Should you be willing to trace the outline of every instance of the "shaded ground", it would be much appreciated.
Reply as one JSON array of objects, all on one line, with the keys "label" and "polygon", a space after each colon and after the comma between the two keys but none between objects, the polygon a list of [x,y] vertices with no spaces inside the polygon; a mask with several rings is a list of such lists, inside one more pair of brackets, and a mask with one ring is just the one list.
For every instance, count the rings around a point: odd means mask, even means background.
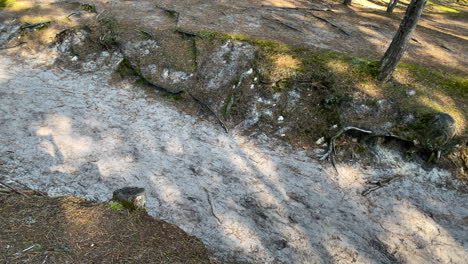
[{"label": "shaded ground", "polygon": [[81,199],[69,197],[57,198],[38,196],[26,191],[27,197],[0,189],[0,262],[5,263],[216,263],[210,260],[208,253],[201,241],[188,235],[179,228],[174,225],[157,220],[149,216],[143,211],[131,211],[108,203],[92,203]]}]

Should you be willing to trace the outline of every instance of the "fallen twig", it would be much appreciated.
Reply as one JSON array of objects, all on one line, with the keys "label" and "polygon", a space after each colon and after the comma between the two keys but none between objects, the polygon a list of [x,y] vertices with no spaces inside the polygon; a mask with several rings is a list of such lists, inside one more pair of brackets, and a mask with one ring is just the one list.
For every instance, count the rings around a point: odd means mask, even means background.
[{"label": "fallen twig", "polygon": [[106,12],[106,9],[105,9],[96,15],[96,19],[99,19],[100,16]]},{"label": "fallen twig", "polygon": [[371,187],[365,190],[361,193],[362,196],[366,196],[372,192],[384,187],[390,183],[394,180],[401,177],[401,175],[397,175],[397,176],[390,178],[385,179],[377,181],[368,181],[365,183],[375,185],[374,187]]},{"label": "fallen twig", "polygon": [[27,197],[27,196],[29,196],[24,193],[16,189],[8,184],[5,183],[0,181],[0,185],[2,185],[6,187],[14,192]]},{"label": "fallen twig", "polygon": [[214,211],[214,207],[209,193],[207,189],[203,187],[204,191],[206,192],[208,201],[210,206],[212,215],[216,218],[219,224],[222,224],[222,222],[220,218],[216,215]]},{"label": "fallen twig", "polygon": [[47,193],[40,191],[35,190],[24,184],[19,181],[15,180],[12,180],[16,183],[22,186],[29,191],[31,191],[33,195],[43,196],[47,196]]},{"label": "fallen twig", "polygon": [[28,24],[21,26],[21,30],[30,29],[30,30],[34,30],[39,29],[45,27],[53,22],[51,19],[50,21],[38,22],[39,23]]},{"label": "fallen twig", "polygon": [[198,103],[209,110],[217,119],[221,126],[222,126],[226,133],[229,133],[228,127],[227,126],[215,112],[213,109],[199,99],[197,98],[192,94],[188,91],[186,91],[189,95],[190,96]]},{"label": "fallen twig", "polygon": [[28,251],[34,248],[36,246],[34,245],[31,246],[27,248],[22,251],[23,253]]}]

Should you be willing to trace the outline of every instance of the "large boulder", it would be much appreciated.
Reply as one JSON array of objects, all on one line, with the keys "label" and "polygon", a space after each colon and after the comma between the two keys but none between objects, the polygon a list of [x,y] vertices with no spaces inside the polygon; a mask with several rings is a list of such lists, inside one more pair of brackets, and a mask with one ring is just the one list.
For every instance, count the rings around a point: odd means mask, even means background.
[{"label": "large boulder", "polygon": [[456,132],[456,121],[453,117],[446,113],[437,113],[429,119],[425,127],[426,127],[424,135],[425,143],[429,148],[434,149],[440,149],[445,145],[455,136]]}]

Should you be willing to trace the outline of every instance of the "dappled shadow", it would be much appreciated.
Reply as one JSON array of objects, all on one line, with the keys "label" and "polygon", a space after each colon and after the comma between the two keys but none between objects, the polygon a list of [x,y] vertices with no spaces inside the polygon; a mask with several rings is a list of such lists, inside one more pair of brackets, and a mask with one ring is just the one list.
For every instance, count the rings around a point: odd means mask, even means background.
[{"label": "dappled shadow", "polygon": [[[18,180],[55,195],[72,194],[95,200],[108,200],[115,189],[129,185],[145,187],[148,193],[148,209],[153,215],[178,225],[188,232],[201,238],[218,253],[238,259],[254,259],[259,262],[352,262],[421,262],[462,262],[466,257],[466,227],[462,225],[465,210],[464,195],[452,190],[442,190],[435,187],[451,177],[437,170],[424,171],[416,165],[402,161],[384,163],[367,170],[356,164],[338,164],[339,175],[334,174],[333,168],[320,165],[304,153],[263,136],[253,140],[233,133],[228,134],[204,121],[180,113],[156,97],[124,83],[118,87],[105,85],[107,78],[104,74],[74,76],[27,68],[21,70],[5,59],[6,66],[0,70],[1,118],[0,156],[1,166],[9,178]],[[377,23],[376,27],[340,21],[326,13],[318,13],[353,35],[349,38],[328,23],[294,11],[277,11],[243,8],[242,3],[223,11],[231,16],[222,21],[227,28],[218,28],[220,23],[210,26],[198,17],[205,8],[189,13],[191,21],[183,21],[188,12],[182,9],[181,25],[188,26],[194,22],[200,22],[195,29],[217,29],[288,41],[298,44],[335,48],[376,57],[386,48],[381,39],[390,40],[398,21],[378,14],[363,23]],[[366,180],[399,174],[406,175],[404,182],[393,184],[367,198],[360,195]],[[238,22],[250,14],[255,18],[268,14],[306,33],[290,32],[281,23],[253,20],[244,28]],[[338,11],[366,20],[363,14],[337,6]],[[275,1],[248,1],[273,5]],[[428,37],[421,37],[421,42],[429,43]],[[281,1],[291,6],[297,1]],[[264,32],[268,23],[270,32]],[[454,208],[444,208],[449,203]],[[172,3],[177,9],[182,6]]]},{"label": "dappled shadow", "polygon": [[[316,262],[372,262],[385,263],[427,260],[462,263],[467,254],[464,245],[467,236],[454,234],[466,232],[466,226],[458,224],[466,210],[463,195],[451,190],[439,190],[433,185],[449,176],[435,170],[427,172],[414,165],[398,161],[388,168],[384,163],[373,169],[365,169],[356,164],[338,164],[339,175],[335,174],[331,166],[321,165],[302,152],[264,136],[249,138],[237,135],[235,130],[229,135],[207,122],[181,113],[160,99],[124,82],[116,86],[106,85],[107,76],[99,74],[75,76],[68,72],[62,74],[25,67],[19,68],[6,58],[2,58],[0,108],[5,114],[1,116],[0,139],[1,167],[9,179],[16,180],[55,195],[73,194],[95,200],[108,200],[115,189],[126,186],[146,187],[148,195],[148,211],[155,216],[178,225],[186,231],[199,237],[220,255],[227,255],[236,259],[253,259],[259,262],[297,263]],[[406,175],[405,182],[393,184],[369,197],[362,197],[360,193],[365,187],[365,180],[398,174]],[[454,218],[453,222],[443,222],[441,215]],[[429,227],[440,232],[427,233]],[[440,207],[451,203],[451,209]],[[424,223],[421,230],[416,223]],[[436,180],[432,184],[428,178]]]},{"label": "dappled shadow", "polygon": [[[254,38],[273,39],[297,46],[310,46],[345,52],[358,56],[381,57],[388,46],[402,18],[402,13],[394,14],[388,14],[383,10],[374,10],[367,8],[355,7],[349,8],[342,5],[340,1],[331,2],[332,11],[316,11],[303,9],[310,7],[326,8],[331,5],[326,2],[288,1],[270,1],[250,0],[238,1],[234,4],[215,1],[203,4],[196,2],[191,3],[162,0],[162,5],[178,11],[180,15],[178,26],[194,31],[207,30],[224,32],[230,34],[244,34]],[[421,37],[417,28],[415,37],[423,43],[423,48],[417,49],[418,43],[413,43],[404,60],[409,62],[452,70],[463,71],[467,70],[466,57],[466,40],[454,39],[445,32],[432,27],[430,31],[426,31]],[[433,41],[442,43],[449,42],[453,45],[454,56],[445,49],[436,45],[431,45]],[[337,28],[321,19],[325,19],[349,34],[344,34]],[[440,52],[441,56],[435,59],[429,55]],[[363,24],[369,24],[377,26],[377,28],[363,26]],[[424,16],[419,26],[425,27]],[[261,5],[276,6],[275,10]],[[290,7],[298,7],[298,10],[291,10]],[[463,26],[458,27],[463,31]],[[429,45],[430,49],[425,48]]]}]

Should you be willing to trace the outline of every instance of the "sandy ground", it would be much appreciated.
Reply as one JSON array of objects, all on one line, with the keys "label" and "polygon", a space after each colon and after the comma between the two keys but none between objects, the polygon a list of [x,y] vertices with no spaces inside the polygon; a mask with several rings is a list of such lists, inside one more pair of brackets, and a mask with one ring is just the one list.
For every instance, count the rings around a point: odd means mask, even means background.
[{"label": "sandy ground", "polygon": [[[425,171],[419,165],[402,161],[399,154],[387,149],[375,148],[380,160],[372,167],[364,167],[358,163],[338,164],[339,175],[327,164],[321,164],[301,151],[294,149],[261,135],[246,137],[234,130],[227,134],[215,124],[181,113],[166,100],[126,83],[108,84],[109,72],[99,71],[83,74],[57,69],[51,70],[43,64],[52,59],[37,57],[19,62],[4,52],[0,56],[0,175],[6,183],[17,181],[54,196],[75,195],[93,200],[109,200],[114,189],[126,186],[144,186],[148,194],[148,210],[152,215],[177,225],[190,234],[198,237],[221,258],[243,260],[262,263],[464,263],[468,257],[468,214],[467,195],[445,187],[454,179],[449,173],[436,169]],[[364,197],[360,193],[369,187],[365,181],[400,176],[389,185]]]}]

